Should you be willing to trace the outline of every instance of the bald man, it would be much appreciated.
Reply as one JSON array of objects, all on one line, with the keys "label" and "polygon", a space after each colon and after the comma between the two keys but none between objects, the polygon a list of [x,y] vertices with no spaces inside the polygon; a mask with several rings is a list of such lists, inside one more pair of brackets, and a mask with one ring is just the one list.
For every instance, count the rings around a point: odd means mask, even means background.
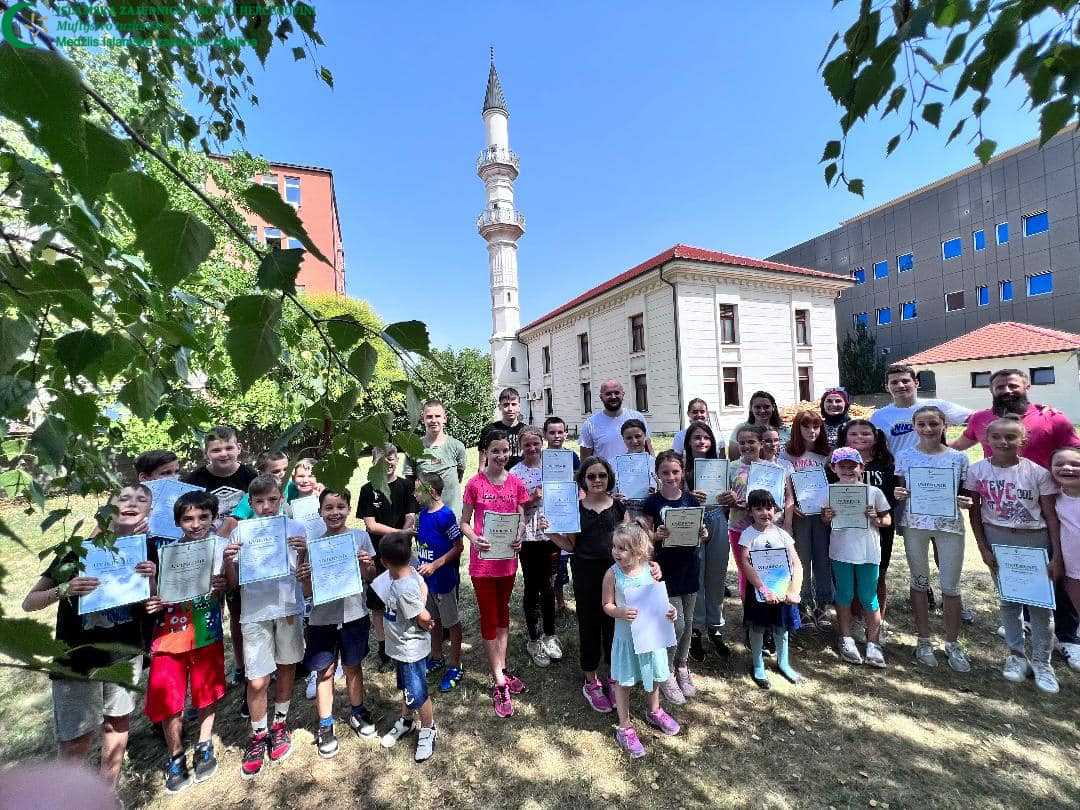
[{"label": "bald man", "polygon": [[637,419],[646,425],[646,444],[649,454],[654,453],[647,421],[642,413],[622,406],[625,394],[622,384],[616,380],[611,379],[604,382],[600,389],[600,398],[604,407],[603,411],[591,414],[582,424],[579,433],[579,438],[582,460],[593,454],[608,459],[626,452],[621,433],[621,427],[628,419]]}]

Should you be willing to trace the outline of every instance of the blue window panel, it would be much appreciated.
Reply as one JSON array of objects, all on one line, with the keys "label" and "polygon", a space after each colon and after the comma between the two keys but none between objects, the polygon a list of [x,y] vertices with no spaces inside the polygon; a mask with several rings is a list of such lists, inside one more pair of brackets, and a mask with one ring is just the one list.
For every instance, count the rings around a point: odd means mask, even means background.
[{"label": "blue window panel", "polygon": [[853,322],[856,327],[860,325],[866,327],[869,325],[868,313],[863,312],[853,314]]},{"label": "blue window panel", "polygon": [[905,272],[914,268],[914,258],[912,253],[905,253],[897,257],[897,266],[898,272]]},{"label": "blue window panel", "polygon": [[997,244],[1007,244],[1009,240],[1009,226],[1007,222],[996,225],[996,232]]},{"label": "blue window panel", "polygon": [[961,256],[962,252],[962,241],[959,237],[942,243],[942,255],[944,260],[950,260]]},{"label": "blue window panel", "polygon": [[1032,275],[1027,277],[1027,296],[1033,296],[1047,294],[1053,292],[1053,272],[1041,273],[1043,274]]},{"label": "blue window panel", "polygon": [[1013,285],[1011,280],[1000,282],[1000,300],[1004,302],[1013,300]]},{"label": "blue window panel", "polygon": [[302,243],[297,239],[292,237],[288,237],[287,242],[287,249],[302,249]]},{"label": "blue window panel", "polygon": [[291,177],[285,176],[285,198],[287,202],[299,205],[301,201],[300,188],[300,178],[296,177]]},{"label": "blue window panel", "polygon": [[865,268],[860,267],[853,271],[852,276],[856,283],[856,285],[865,283]]},{"label": "blue window panel", "polygon": [[1048,212],[1044,212],[1030,215],[1023,218],[1024,233],[1025,237],[1047,232],[1049,228]]},{"label": "blue window panel", "polygon": [[911,320],[917,317],[917,302],[913,301],[901,304],[901,316],[902,320]]},{"label": "blue window panel", "polygon": [[877,310],[877,325],[882,326],[891,324],[892,318],[891,308],[888,307]]},{"label": "blue window panel", "polygon": [[264,235],[266,239],[280,239],[282,235],[280,229],[273,227],[264,227]]},{"label": "blue window panel", "polygon": [[874,279],[880,279],[887,278],[889,274],[889,266],[887,261],[876,262],[873,267],[874,271]]},{"label": "blue window panel", "polygon": [[980,251],[985,249],[986,243],[984,230],[978,230],[973,233],[973,243],[975,251]]},{"label": "blue window panel", "polygon": [[977,302],[979,306],[985,306],[989,304],[989,287],[985,286],[981,286],[977,288]]}]

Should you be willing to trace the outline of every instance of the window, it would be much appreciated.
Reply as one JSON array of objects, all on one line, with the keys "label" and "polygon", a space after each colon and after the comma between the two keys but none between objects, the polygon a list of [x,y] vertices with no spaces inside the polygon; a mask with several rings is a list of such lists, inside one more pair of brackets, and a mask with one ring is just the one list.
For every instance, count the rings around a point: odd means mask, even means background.
[{"label": "window", "polygon": [[873,265],[874,279],[883,279],[888,277],[889,271],[889,267],[886,261],[878,262]]},{"label": "window", "polygon": [[913,253],[910,252],[897,256],[897,266],[898,272],[903,272],[910,271],[914,266],[914,260]]},{"label": "window", "polygon": [[1051,385],[1055,383],[1055,367],[1038,367],[1030,369],[1030,379],[1032,385]]},{"label": "window", "polygon": [[549,416],[553,415],[553,405],[552,388],[544,388],[545,410],[545,414]]},{"label": "window", "polygon": [[292,237],[288,237],[286,242],[288,249],[302,249],[302,243],[297,239]]},{"label": "window", "polygon": [[1023,232],[1025,237],[1036,235],[1048,231],[1049,227],[1048,212],[1044,211],[1023,217]]},{"label": "window", "polygon": [[278,188],[278,178],[276,174],[268,173],[260,176],[258,181],[261,185],[272,188],[276,191]]},{"label": "window", "polygon": [[975,251],[981,251],[985,249],[986,244],[985,231],[980,229],[973,233],[973,246]]},{"label": "window", "polygon": [[971,372],[970,376],[972,388],[983,388],[987,389],[990,387],[991,371],[982,371],[980,372]]},{"label": "window", "polygon": [[980,286],[976,288],[977,296],[977,306],[986,306],[989,302],[989,286]]},{"label": "window", "polygon": [[799,401],[806,402],[812,400],[811,369],[809,366],[798,366],[798,379]]},{"label": "window", "polygon": [[740,373],[738,367],[723,367],[722,371],[723,377],[723,384],[724,406],[741,406],[740,389]]},{"label": "window", "polygon": [[865,268],[860,267],[851,272],[853,273],[851,275],[855,281],[857,285],[865,283]]},{"label": "window", "polygon": [[279,228],[264,226],[264,237],[266,245],[273,248],[280,248],[282,245],[282,234]]},{"label": "window", "polygon": [[810,345],[809,324],[809,311],[804,309],[797,309],[795,312],[795,336],[797,345],[806,346]]},{"label": "window", "polygon": [[736,316],[736,305],[730,304],[719,304],[719,310],[720,332],[720,343],[731,344],[737,343]]},{"label": "window", "polygon": [[917,301],[910,301],[901,304],[901,319],[905,321],[915,319],[917,316]]},{"label": "window", "polygon": [[578,334],[579,352],[579,363],[583,366],[589,364],[589,341],[587,333]]},{"label": "window", "polygon": [[1009,240],[1009,229],[1008,222],[997,224],[996,229],[996,237],[998,245],[1007,244]]},{"label": "window", "polygon": [[892,319],[891,307],[877,308],[876,315],[876,322],[878,326],[891,325]]},{"label": "window", "polygon": [[860,326],[866,327],[869,325],[868,314],[867,312],[860,312],[858,313],[854,313],[852,317],[853,321],[853,326],[857,328]]},{"label": "window", "polygon": [[961,310],[965,309],[965,304],[964,291],[956,291],[945,294],[945,311],[949,312]]},{"label": "window", "polygon": [[631,353],[639,353],[645,351],[645,330],[643,316],[641,313],[630,318],[631,341]]},{"label": "window", "polygon": [[944,260],[950,260],[961,256],[962,252],[962,242],[960,238],[955,238],[942,243],[942,256]]},{"label": "window", "polygon": [[632,376],[635,395],[635,409],[641,412],[648,412],[648,404],[647,381],[646,375],[642,374]]},{"label": "window", "polygon": [[1000,281],[999,289],[1000,291],[1000,300],[1003,302],[1011,301],[1013,298],[1013,285],[1011,280]]},{"label": "window", "polygon": [[1027,276],[1027,293],[1028,297],[1052,293],[1053,289],[1053,272],[1046,272],[1044,273]]},{"label": "window", "polygon": [[517,357],[511,357],[509,365],[511,372],[517,372]]},{"label": "window", "polygon": [[584,413],[592,413],[592,400],[591,383],[581,383],[582,409]]},{"label": "window", "polygon": [[550,348],[547,346],[542,346],[542,364],[543,374],[551,374],[551,365]]},{"label": "window", "polygon": [[300,186],[300,178],[286,176],[284,180],[285,192],[285,201],[295,205],[299,205],[301,201]]}]

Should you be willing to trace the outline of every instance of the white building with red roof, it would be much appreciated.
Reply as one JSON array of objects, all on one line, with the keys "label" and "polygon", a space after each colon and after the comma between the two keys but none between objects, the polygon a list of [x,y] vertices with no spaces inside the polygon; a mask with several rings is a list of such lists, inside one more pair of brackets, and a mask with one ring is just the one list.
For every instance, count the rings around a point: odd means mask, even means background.
[{"label": "white building with red roof", "polygon": [[1030,401],[1049,405],[1070,415],[1074,420],[1080,417],[1080,335],[1025,323],[1007,321],[989,324],[899,361],[913,366],[919,371],[931,371],[935,374],[937,396],[973,409],[987,408],[990,401],[990,376],[995,371],[1008,368],[1020,369],[1028,375],[1033,387],[1029,395]]}]

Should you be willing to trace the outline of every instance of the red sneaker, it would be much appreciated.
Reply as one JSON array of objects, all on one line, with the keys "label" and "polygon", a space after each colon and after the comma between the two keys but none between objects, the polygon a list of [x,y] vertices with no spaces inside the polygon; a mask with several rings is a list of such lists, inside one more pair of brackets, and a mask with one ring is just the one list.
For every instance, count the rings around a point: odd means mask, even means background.
[{"label": "red sneaker", "polygon": [[243,779],[252,779],[262,770],[269,739],[267,731],[252,736],[248,747],[243,756],[241,764],[241,774]]},{"label": "red sneaker", "polygon": [[269,757],[272,762],[280,761],[289,756],[292,750],[291,733],[286,728],[284,722],[272,724],[269,734]]}]

